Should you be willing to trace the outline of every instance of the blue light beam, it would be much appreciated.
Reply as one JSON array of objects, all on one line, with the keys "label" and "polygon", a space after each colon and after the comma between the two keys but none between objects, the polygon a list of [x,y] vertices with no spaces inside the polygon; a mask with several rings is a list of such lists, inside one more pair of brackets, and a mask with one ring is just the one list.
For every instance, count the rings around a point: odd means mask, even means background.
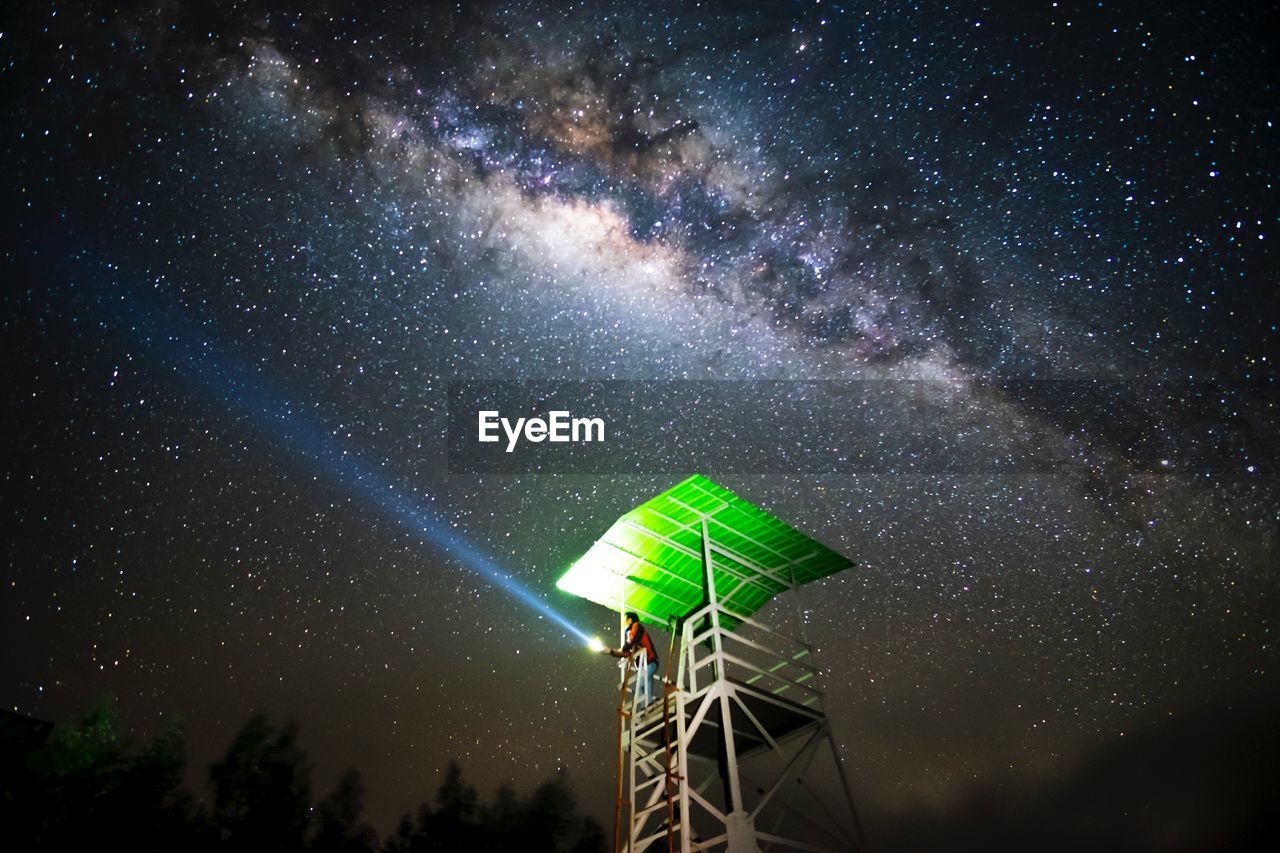
[{"label": "blue light beam", "polygon": [[[295,413],[296,409],[289,401],[268,391],[250,372],[219,355],[209,336],[164,309],[146,310],[135,293],[122,296],[111,312],[118,327],[176,371],[182,379],[250,417],[269,438],[296,458],[308,461],[322,477],[359,495],[388,518],[399,523],[422,542],[447,554],[465,567],[588,645],[592,639],[546,602],[534,594],[456,530],[412,498],[398,491],[396,485],[351,451],[338,445],[329,433]],[[168,331],[161,333],[147,330],[158,325]]]}]

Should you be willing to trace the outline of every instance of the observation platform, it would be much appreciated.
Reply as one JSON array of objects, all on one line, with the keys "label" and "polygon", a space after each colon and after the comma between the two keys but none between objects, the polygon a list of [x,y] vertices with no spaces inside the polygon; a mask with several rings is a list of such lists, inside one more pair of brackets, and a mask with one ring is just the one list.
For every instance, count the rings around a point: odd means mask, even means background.
[{"label": "observation platform", "polygon": [[[612,850],[616,853],[668,850],[737,853],[781,846],[811,850],[858,851],[862,834],[836,742],[824,708],[825,696],[812,644],[761,622],[756,613],[777,596],[849,568],[854,562],[706,478],[696,474],[622,515],[557,582],[557,588],[623,614],[634,610],[650,628],[666,627],[672,637],[669,650],[658,648],[664,674],[661,698],[642,708],[636,685],[647,666],[646,651],[620,665],[616,802]],[[815,782],[825,769],[817,760],[824,749],[830,752],[827,782]],[[821,802],[838,784],[844,804]],[[803,610],[797,599],[794,612],[803,635]]]},{"label": "observation platform", "polygon": [[[737,754],[741,759],[766,751],[792,736],[822,722],[823,716],[820,711],[779,696],[764,697],[757,688],[737,678],[723,680],[734,687],[734,692],[746,713],[730,714]],[[719,703],[711,703],[701,724],[688,740],[686,747],[690,755],[713,761],[718,760],[722,747],[722,711]],[[636,735],[639,740],[657,742],[662,736],[662,702],[658,700],[638,714]],[[670,720],[667,724],[674,738],[675,722]]]}]

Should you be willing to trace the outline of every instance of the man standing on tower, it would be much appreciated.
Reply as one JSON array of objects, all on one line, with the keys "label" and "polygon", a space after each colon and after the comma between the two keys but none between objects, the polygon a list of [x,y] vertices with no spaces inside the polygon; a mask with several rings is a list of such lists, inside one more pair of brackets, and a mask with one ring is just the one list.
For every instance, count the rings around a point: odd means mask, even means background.
[{"label": "man standing on tower", "polygon": [[647,708],[654,698],[653,687],[656,678],[658,666],[658,657],[656,648],[648,632],[634,611],[627,611],[625,615],[625,643],[621,649],[606,648],[601,652],[617,658],[636,657],[643,652],[645,657],[637,663],[636,679],[633,688],[637,695],[637,700],[641,708]]}]

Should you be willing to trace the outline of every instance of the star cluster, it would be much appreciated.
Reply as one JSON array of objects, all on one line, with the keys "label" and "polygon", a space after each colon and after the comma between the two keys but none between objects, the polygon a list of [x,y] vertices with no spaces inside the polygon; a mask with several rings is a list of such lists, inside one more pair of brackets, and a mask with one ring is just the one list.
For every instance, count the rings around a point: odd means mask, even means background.
[{"label": "star cluster", "polygon": [[[1256,796],[1245,771],[1217,757],[1260,707],[1272,708],[1276,580],[1276,88],[1271,10],[1245,3],[1218,7],[1037,1],[1030,4],[784,3],[193,4],[15,3],[0,28],[0,81],[11,116],[3,135],[6,392],[4,706],[60,720],[106,689],[144,730],[175,710],[189,717],[194,764],[209,760],[253,707],[298,717],[322,773],[357,765],[369,780],[371,813],[383,828],[425,796],[449,757],[493,783],[568,768],[602,819],[611,809],[611,671],[564,642],[562,631],[301,461],[253,416],[265,394],[480,548],[591,634],[608,631],[610,616],[554,593],[553,580],[620,513],[672,483],[656,476],[449,476],[445,456],[447,383],[458,379],[678,379],[904,381],[936,389],[912,422],[950,468],[708,475],[855,559],[859,567],[804,591],[804,619],[827,665],[833,718],[873,837],[910,847],[980,811],[1025,827],[1084,797],[1100,767],[1128,780],[1149,753],[1192,739],[1209,770],[1154,787],[1144,814],[1168,814],[1187,790],[1202,802],[1186,838],[1217,839],[1226,797]],[[1035,471],[972,463],[973,452],[1030,437],[1055,463]],[[863,422],[886,434],[906,427],[889,407]],[[786,428],[734,425],[758,442]]]}]

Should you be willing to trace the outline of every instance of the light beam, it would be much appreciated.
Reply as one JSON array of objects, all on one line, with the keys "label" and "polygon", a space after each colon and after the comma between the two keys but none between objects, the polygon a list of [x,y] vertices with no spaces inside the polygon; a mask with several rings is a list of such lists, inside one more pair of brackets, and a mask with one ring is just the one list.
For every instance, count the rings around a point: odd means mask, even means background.
[{"label": "light beam", "polygon": [[[582,642],[589,643],[591,638],[545,601],[534,594],[445,521],[421,505],[419,501],[397,490],[397,486],[354,452],[339,445],[330,434],[295,412],[300,408],[272,393],[249,371],[220,356],[207,333],[162,309],[145,310],[136,294],[126,294],[111,313],[121,329],[179,373],[182,378],[232,408],[251,416],[255,424],[276,444],[288,450],[293,458],[308,462],[318,474],[356,494],[384,516],[399,523],[423,542],[445,554]],[[153,330],[156,325],[166,330],[161,334]]]}]

